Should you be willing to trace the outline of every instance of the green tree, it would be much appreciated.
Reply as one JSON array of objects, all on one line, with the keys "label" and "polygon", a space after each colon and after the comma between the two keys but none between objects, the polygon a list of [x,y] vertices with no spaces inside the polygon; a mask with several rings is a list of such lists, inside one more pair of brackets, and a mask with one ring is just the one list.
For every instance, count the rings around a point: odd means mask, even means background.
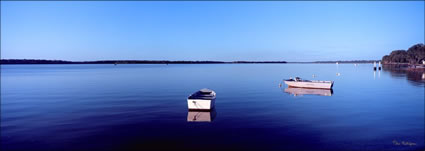
[{"label": "green tree", "polygon": [[422,60],[425,60],[425,45],[423,44],[417,44],[410,47],[407,51],[405,50],[395,50],[390,53],[390,55],[387,55],[383,56],[382,61],[384,63],[403,63],[418,64],[422,64]]}]

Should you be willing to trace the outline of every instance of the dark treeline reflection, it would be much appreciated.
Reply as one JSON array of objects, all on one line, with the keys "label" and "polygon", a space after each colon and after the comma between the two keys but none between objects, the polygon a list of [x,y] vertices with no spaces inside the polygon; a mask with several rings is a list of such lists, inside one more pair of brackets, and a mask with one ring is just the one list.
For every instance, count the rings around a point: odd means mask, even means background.
[{"label": "dark treeline reflection", "polygon": [[425,68],[412,68],[407,65],[403,64],[393,64],[391,65],[383,65],[383,70],[386,71],[390,72],[390,75],[394,77],[406,77],[408,81],[410,81],[415,84],[421,85],[425,84]]}]

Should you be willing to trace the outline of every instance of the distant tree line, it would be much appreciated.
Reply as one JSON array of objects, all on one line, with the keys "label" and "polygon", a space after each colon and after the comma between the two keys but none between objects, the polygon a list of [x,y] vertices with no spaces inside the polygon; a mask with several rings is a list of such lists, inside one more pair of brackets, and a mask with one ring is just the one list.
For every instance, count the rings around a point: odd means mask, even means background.
[{"label": "distant tree line", "polygon": [[405,50],[395,50],[390,53],[390,55],[387,55],[383,56],[382,61],[382,63],[386,64],[397,63],[401,63],[418,64],[422,64],[425,59],[425,45],[423,44],[417,44],[410,47],[407,51]]},{"label": "distant tree line", "polygon": [[53,60],[49,60],[29,59],[0,59],[0,64],[214,64],[233,63],[237,64],[244,63],[286,63],[286,61],[235,61],[231,62],[217,61],[180,61],[158,60],[111,60],[89,61],[73,61]]},{"label": "distant tree line", "polygon": [[0,62],[0,64],[73,64],[75,63],[70,61],[56,60],[50,60],[34,59],[1,59]]},{"label": "distant tree line", "polygon": [[277,63],[288,63],[285,61],[235,61],[231,62],[228,63],[232,63],[241,64],[245,63],[249,64],[256,63],[272,63],[270,64]]},{"label": "distant tree line", "polygon": [[338,63],[336,62],[341,63],[373,63],[378,61],[380,60],[349,60],[343,61],[339,60],[341,61],[316,61],[311,63]]}]

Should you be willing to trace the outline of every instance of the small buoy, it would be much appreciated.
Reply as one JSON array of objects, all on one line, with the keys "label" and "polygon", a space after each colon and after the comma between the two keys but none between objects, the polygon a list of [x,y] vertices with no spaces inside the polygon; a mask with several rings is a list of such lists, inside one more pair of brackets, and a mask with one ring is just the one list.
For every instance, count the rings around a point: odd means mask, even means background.
[{"label": "small buoy", "polygon": [[337,76],[340,76],[340,73],[336,73]]},{"label": "small buoy", "polygon": [[374,69],[376,72],[377,66],[376,68],[376,63],[375,61],[373,65],[374,65],[373,71]]}]

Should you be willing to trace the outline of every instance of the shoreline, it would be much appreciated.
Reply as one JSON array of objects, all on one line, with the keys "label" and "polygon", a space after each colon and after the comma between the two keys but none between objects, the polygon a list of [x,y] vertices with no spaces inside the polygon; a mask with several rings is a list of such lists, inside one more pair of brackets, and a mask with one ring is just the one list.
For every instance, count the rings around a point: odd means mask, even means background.
[{"label": "shoreline", "polygon": [[3,65],[10,64],[116,64],[114,65],[121,64],[249,64],[264,63],[271,64],[275,64],[280,63],[278,64],[288,63],[285,61],[233,61],[229,62],[221,61],[181,61],[159,60],[109,60],[87,61],[72,61],[58,60],[26,59],[2,59],[1,61],[0,59],[0,64],[5,64]]},{"label": "shoreline", "polygon": [[345,61],[322,61],[302,62],[298,62],[276,61],[181,61],[159,60],[109,60],[87,61],[76,61],[54,60],[32,59],[0,59],[0,65],[8,65],[31,64],[116,64],[114,65],[123,64],[333,64],[337,63],[342,64],[369,64],[380,60],[367,60]]}]

